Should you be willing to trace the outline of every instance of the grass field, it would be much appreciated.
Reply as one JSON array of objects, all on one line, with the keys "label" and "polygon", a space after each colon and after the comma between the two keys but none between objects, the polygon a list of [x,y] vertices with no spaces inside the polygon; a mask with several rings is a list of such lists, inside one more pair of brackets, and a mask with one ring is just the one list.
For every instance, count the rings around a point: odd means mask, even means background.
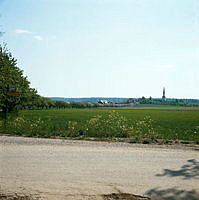
[{"label": "grass field", "polygon": [[108,109],[61,109],[59,110],[29,110],[21,111],[19,115],[16,119],[8,121],[6,128],[3,125],[3,121],[1,121],[1,132],[18,135],[45,137],[53,137],[57,136],[68,137],[96,137],[100,138],[115,137],[145,138],[175,140],[186,140],[199,142],[199,110],[188,111],[179,109],[180,110],[160,110],[156,109],[152,110],[122,110],[112,111]]},{"label": "grass field", "polygon": [[103,107],[99,109],[106,109],[123,110],[139,110],[137,109],[142,110],[178,110],[176,111],[181,110],[179,111],[186,110],[184,111],[189,110],[194,110],[199,111],[199,107],[195,106],[197,107],[186,107],[178,106],[164,105],[148,104],[140,104],[136,105],[128,106],[119,107],[121,106],[115,107]]}]

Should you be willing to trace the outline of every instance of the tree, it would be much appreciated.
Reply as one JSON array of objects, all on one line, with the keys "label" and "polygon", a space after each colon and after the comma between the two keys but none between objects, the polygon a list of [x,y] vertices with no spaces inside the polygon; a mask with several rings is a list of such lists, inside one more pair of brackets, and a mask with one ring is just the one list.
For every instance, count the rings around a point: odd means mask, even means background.
[{"label": "tree", "polygon": [[140,104],[146,104],[146,98],[144,96],[140,99],[139,100]]},{"label": "tree", "polygon": [[133,98],[129,98],[128,100],[127,98],[127,104],[130,104],[135,102]]},{"label": "tree", "polygon": [[0,107],[7,117],[7,113],[16,110],[22,106],[25,102],[30,101],[35,97],[36,93],[37,93],[35,89],[30,88],[30,82],[26,79],[28,78],[23,75],[23,71],[17,67],[17,61],[8,50],[4,44],[4,46],[0,45]]}]

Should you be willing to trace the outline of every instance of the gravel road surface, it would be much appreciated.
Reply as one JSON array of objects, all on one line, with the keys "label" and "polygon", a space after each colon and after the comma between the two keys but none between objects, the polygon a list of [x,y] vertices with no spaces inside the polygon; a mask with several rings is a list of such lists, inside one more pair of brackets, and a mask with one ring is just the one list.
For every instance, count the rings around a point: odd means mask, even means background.
[{"label": "gravel road surface", "polygon": [[41,199],[58,200],[82,200],[86,199],[103,200],[105,196],[114,193],[121,194],[125,193],[139,195],[148,196],[153,199],[176,200],[199,200],[199,151],[181,146],[175,146],[165,147],[167,146],[115,143],[65,140],[51,139],[43,139],[16,137],[0,136],[0,193],[7,194],[17,193],[20,194],[30,194]]}]

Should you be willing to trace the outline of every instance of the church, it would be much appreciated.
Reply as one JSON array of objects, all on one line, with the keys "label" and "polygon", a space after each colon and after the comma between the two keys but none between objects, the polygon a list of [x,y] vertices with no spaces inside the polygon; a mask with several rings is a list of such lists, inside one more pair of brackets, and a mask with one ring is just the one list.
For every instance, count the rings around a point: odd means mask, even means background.
[{"label": "church", "polygon": [[165,91],[165,87],[164,86],[163,91],[162,101],[166,101]]}]

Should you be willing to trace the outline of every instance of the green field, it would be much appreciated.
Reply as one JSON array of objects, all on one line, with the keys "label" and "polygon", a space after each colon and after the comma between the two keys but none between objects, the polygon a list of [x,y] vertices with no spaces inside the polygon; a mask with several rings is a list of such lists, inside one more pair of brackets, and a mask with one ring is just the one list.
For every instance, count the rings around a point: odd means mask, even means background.
[{"label": "green field", "polygon": [[120,109],[125,110],[123,109],[128,110],[128,109],[132,110],[136,110],[138,109],[143,110],[141,109],[148,110],[146,109],[151,110],[181,110],[179,111],[186,110],[195,110],[199,111],[199,107],[197,106],[193,107],[189,106],[191,107],[174,106],[168,105],[164,105],[148,104],[140,104],[136,105],[128,106],[108,107],[103,107],[99,109],[107,109],[122,110]]},{"label": "green field", "polygon": [[186,140],[199,142],[199,111],[195,110],[191,111],[179,110],[122,110],[112,111],[109,109],[59,109],[55,110],[27,110],[21,111],[18,117],[13,119],[9,119],[5,128],[2,119],[1,122],[1,132],[10,134],[41,137],[53,137],[57,136],[66,137],[93,137],[104,138],[111,137],[109,138],[119,137],[142,138],[162,139],[173,140]]}]

